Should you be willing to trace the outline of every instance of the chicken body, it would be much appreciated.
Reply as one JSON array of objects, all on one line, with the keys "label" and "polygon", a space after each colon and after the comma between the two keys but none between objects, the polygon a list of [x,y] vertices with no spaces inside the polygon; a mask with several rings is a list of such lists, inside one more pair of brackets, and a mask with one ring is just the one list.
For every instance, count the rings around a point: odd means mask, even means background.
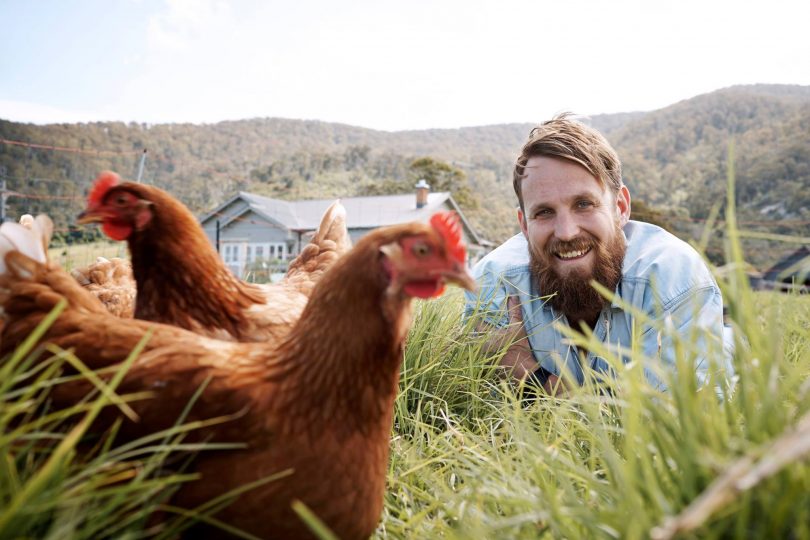
[{"label": "chicken body", "polygon": [[133,318],[135,309],[136,286],[132,271],[132,267],[128,259],[98,257],[96,261],[88,266],[71,270],[71,274],[77,282],[97,297],[110,313],[121,318]]},{"label": "chicken body", "polygon": [[[170,427],[201,384],[209,382],[191,411],[191,420],[234,414],[233,420],[207,428],[200,436],[213,441],[245,442],[245,449],[199,453],[191,467],[201,478],[180,488],[172,503],[191,509],[235,488],[272,475],[279,478],[255,488],[216,514],[216,518],[262,538],[313,538],[312,534],[289,506],[300,500],[342,539],[367,538],[375,529],[382,510],[394,402],[406,333],[409,329],[411,298],[439,296],[446,281],[474,288],[474,283],[465,268],[457,223],[444,216],[431,225],[417,224],[380,229],[364,237],[350,253],[339,260],[320,280],[300,318],[283,340],[267,343],[237,343],[214,340],[175,327],[143,321],[118,319],[101,310],[90,294],[56,266],[3,247],[0,233],[0,259],[9,267],[0,269],[1,300],[6,322],[2,344],[6,350],[22,341],[58,300],[65,298],[70,305],[50,328],[45,339],[64,348],[72,348],[87,365],[96,369],[120,363],[148,331],[152,337],[123,380],[119,393],[151,391],[155,398],[132,404],[141,421],[124,423],[119,437],[132,437]],[[91,388],[83,383],[65,383],[54,389],[52,397],[58,404],[73,404]],[[204,529],[205,538],[216,537],[221,531]]]},{"label": "chicken body", "polygon": [[264,285],[251,284],[238,279],[221,260],[194,216],[184,205],[166,192],[156,187],[129,182],[119,183],[115,173],[101,173],[90,196],[87,209],[79,218],[80,223],[101,222],[103,231],[114,239],[127,241],[137,288],[135,318],[174,325],[217,339],[248,342],[256,342],[282,338],[299,318],[314,286],[328,268],[351,247],[345,220],[345,211],[338,201],[327,210],[313,239],[290,264],[287,273],[280,283]]}]

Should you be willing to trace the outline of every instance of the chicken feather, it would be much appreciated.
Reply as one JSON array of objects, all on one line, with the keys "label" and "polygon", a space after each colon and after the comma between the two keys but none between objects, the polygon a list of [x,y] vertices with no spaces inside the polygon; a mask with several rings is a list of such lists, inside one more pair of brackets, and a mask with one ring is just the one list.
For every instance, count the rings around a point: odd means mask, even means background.
[{"label": "chicken feather", "polygon": [[[131,404],[141,421],[124,420],[118,436],[125,439],[169,427],[202,384],[208,383],[191,410],[190,420],[232,415],[231,421],[207,427],[200,435],[208,440],[246,443],[243,449],[200,453],[190,467],[201,478],[179,488],[171,503],[191,509],[242,485],[278,473],[284,477],[248,491],[214,517],[260,537],[297,539],[315,537],[291,509],[292,502],[300,500],[342,539],[366,538],[374,531],[382,510],[393,410],[406,331],[410,324],[411,290],[441,292],[446,281],[473,289],[474,282],[465,269],[463,245],[441,227],[416,223],[376,230],[359,241],[356,247],[322,273],[301,316],[284,338],[263,343],[239,343],[215,340],[164,324],[115,318],[101,308],[96,299],[56,265],[28,258],[8,243],[0,251],[7,270],[0,274],[0,295],[6,323],[0,344],[6,352],[22,341],[55,304],[64,298],[69,303],[43,339],[72,350],[93,370],[118,365],[148,332],[151,338],[122,381],[120,392],[151,392],[155,398]],[[52,389],[52,400],[66,406],[82,399],[91,388],[85,383],[71,382]],[[212,539],[223,531],[203,530],[194,532]],[[6,237],[7,223],[0,228],[0,238]]]},{"label": "chicken feather", "polygon": [[88,206],[79,218],[80,223],[101,222],[103,230],[112,238],[127,241],[138,291],[136,297],[135,318],[175,325],[206,336],[237,341],[262,341],[282,338],[299,317],[315,284],[324,272],[351,247],[346,224],[345,209],[337,201],[327,210],[313,239],[290,264],[288,271],[281,282],[267,285],[250,284],[235,277],[220,258],[192,213],[170,194],[153,186],[121,181],[115,173],[105,171],[97,179],[88,199]]}]

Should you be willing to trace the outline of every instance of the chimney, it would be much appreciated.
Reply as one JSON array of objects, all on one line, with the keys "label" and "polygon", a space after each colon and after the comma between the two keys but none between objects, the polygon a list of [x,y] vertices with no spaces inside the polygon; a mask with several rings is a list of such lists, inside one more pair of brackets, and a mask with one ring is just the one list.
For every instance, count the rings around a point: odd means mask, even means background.
[{"label": "chimney", "polygon": [[420,179],[415,186],[416,190],[416,209],[422,208],[427,205],[428,198],[428,194],[430,190],[430,186],[424,179]]}]

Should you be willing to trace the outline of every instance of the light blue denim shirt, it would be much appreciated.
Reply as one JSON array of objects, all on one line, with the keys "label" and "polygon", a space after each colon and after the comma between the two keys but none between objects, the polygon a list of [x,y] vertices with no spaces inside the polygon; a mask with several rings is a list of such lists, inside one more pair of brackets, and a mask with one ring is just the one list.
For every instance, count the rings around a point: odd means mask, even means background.
[{"label": "light blue denim shirt", "polygon": [[[721,293],[706,264],[692,247],[659,227],[630,220],[623,229],[627,244],[621,279],[615,290],[615,300],[603,309],[594,328],[594,335],[627,361],[634,330],[646,358],[674,369],[672,334],[681,335],[687,343],[693,330],[698,343],[697,372],[700,384],[705,383],[709,366],[708,357],[717,358],[711,351],[722,350],[723,321]],[[555,327],[555,323],[568,324],[563,314],[556,312],[530,277],[528,247],[525,236],[519,233],[494,250],[476,264],[472,272],[480,286],[479,293],[466,293],[466,315],[470,316],[477,312],[490,324],[501,328],[510,323],[505,309],[507,296],[517,296],[521,304],[524,323],[535,358],[544,369],[559,376],[564,369],[575,376],[579,384],[583,384],[585,376],[576,350]],[[610,372],[606,361],[589,351],[587,361],[592,370]],[[657,373],[646,363],[643,372],[650,383],[661,389],[667,388]],[[634,316],[623,305],[629,306],[650,318],[653,323],[634,323]],[[730,377],[730,362],[726,358],[722,367]],[[663,322],[671,331],[659,331]]]}]

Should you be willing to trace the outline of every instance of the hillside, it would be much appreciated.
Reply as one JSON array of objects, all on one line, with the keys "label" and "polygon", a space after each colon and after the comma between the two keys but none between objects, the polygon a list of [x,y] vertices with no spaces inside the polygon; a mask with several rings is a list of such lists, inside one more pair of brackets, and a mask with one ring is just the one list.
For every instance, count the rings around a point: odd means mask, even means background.
[{"label": "hillside", "polygon": [[[241,189],[284,198],[345,196],[410,190],[417,176],[429,175],[436,189],[452,189],[473,221],[492,240],[499,241],[516,231],[510,167],[533,124],[509,124],[452,129],[388,132],[322,122],[271,118],[222,122],[207,125],[111,123],[35,125],[0,121],[0,139],[81,150],[58,150],[0,143],[0,167],[4,167],[8,187],[20,194],[9,199],[9,215],[46,210],[55,216],[58,228],[65,229],[81,206],[83,195],[98,170],[110,168],[134,179],[144,148],[147,152],[143,180],[171,190],[197,212],[204,212]],[[626,181],[635,199],[659,208],[682,237],[696,236],[713,206],[724,199],[726,179],[726,156],[730,141],[734,140],[740,219],[755,229],[808,236],[810,225],[810,87],[778,85],[735,86],[689,99],[655,111],[592,116],[588,121],[606,135],[622,157]],[[768,257],[758,248],[751,253],[755,264],[766,265]]]}]

